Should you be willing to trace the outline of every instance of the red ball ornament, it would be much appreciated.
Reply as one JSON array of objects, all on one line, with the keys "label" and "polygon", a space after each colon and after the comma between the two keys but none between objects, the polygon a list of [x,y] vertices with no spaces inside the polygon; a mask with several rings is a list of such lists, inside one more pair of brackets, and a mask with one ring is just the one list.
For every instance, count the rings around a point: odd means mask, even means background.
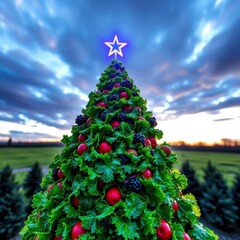
[{"label": "red ball ornament", "polygon": [[137,156],[138,155],[136,150],[134,149],[128,149],[127,152],[130,153],[131,153],[135,156]]},{"label": "red ball ornament", "polygon": [[119,188],[112,187],[114,188],[111,188],[107,191],[106,196],[106,200],[110,205],[114,205],[118,203],[121,199],[121,192],[117,189]]},{"label": "red ball ornament", "polygon": [[62,240],[62,237],[60,237],[54,236],[54,239],[52,240]]},{"label": "red ball ornament", "polygon": [[71,197],[71,202],[75,209],[76,208],[77,209],[79,205],[79,201],[78,197],[74,196]]},{"label": "red ball ornament", "polygon": [[129,105],[124,105],[123,107],[123,111],[127,113],[131,112],[132,111],[132,107]]},{"label": "red ball ornament", "polygon": [[115,83],[113,86],[113,88],[117,88],[121,86],[120,83]]},{"label": "red ball ornament", "polygon": [[175,200],[172,205],[172,207],[174,211],[174,213],[177,213],[178,209],[179,209],[178,202]]},{"label": "red ball ornament", "polygon": [[63,187],[62,182],[60,182],[57,184],[61,190]]},{"label": "red ball ornament", "polygon": [[136,106],[136,110],[139,112],[141,112],[141,108],[138,106]]},{"label": "red ball ornament", "polygon": [[149,139],[151,143],[152,148],[155,149],[157,146],[157,142],[155,138],[151,137]]},{"label": "red ball ornament", "polygon": [[111,126],[116,129],[119,128],[120,124],[120,122],[118,121],[113,121],[112,123],[111,121]]},{"label": "red ball ornament", "polygon": [[80,142],[84,142],[87,138],[85,135],[81,134],[78,136],[78,141]]},{"label": "red ball ornament", "polygon": [[185,232],[183,234],[184,240],[191,240],[190,236]]},{"label": "red ball ornament", "polygon": [[146,169],[142,174],[145,178],[149,179],[152,178],[152,173],[150,169]]},{"label": "red ball ornament", "polygon": [[73,227],[71,231],[71,239],[73,240],[77,240],[79,237],[80,236],[85,233],[86,233],[86,231],[82,226],[81,222],[77,222]]},{"label": "red ball ornament", "polygon": [[126,92],[122,92],[119,94],[119,98],[125,98],[127,101],[129,98],[129,97],[127,93]]},{"label": "red ball ornament", "polygon": [[172,231],[169,225],[165,220],[161,220],[160,225],[157,229],[156,232],[156,236],[157,234],[158,239],[163,240],[170,240],[172,235]]},{"label": "red ball ornament", "polygon": [[57,174],[59,179],[61,179],[65,177],[63,171],[62,173],[61,169],[59,169]]},{"label": "red ball ornament", "polygon": [[147,137],[145,140],[145,145],[144,143],[145,147],[151,146],[151,143],[149,139]]},{"label": "red ball ornament", "polygon": [[83,143],[79,145],[77,151],[79,155],[82,155],[86,150],[87,152],[87,147],[86,143]]},{"label": "red ball ornament", "polygon": [[164,151],[164,153],[168,156],[170,156],[172,152],[170,147],[166,145],[162,145],[161,147],[160,145],[160,149]]},{"label": "red ball ornament", "polygon": [[88,118],[86,122],[87,126],[88,125],[90,124],[92,119],[90,118]]},{"label": "red ball ornament", "polygon": [[107,94],[109,91],[110,90],[104,89],[103,92],[105,94]]},{"label": "red ball ornament", "polygon": [[102,190],[105,185],[106,184],[102,181],[104,180],[99,180],[97,184],[97,186],[98,190]]},{"label": "red ball ornament", "polygon": [[107,142],[101,142],[98,148],[98,152],[102,154],[104,154],[110,152],[112,150],[112,146]]},{"label": "red ball ornament", "polygon": [[99,102],[99,104],[98,102],[96,106],[98,107],[105,108],[106,108],[107,104],[103,102]]}]

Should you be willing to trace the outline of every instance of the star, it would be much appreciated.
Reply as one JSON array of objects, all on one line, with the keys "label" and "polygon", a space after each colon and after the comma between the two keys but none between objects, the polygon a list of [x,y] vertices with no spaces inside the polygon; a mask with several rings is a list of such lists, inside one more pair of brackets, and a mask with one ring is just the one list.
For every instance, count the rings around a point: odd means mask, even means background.
[{"label": "star", "polygon": [[116,36],[115,34],[113,42],[104,42],[105,46],[106,44],[110,49],[108,56],[111,56],[113,53],[115,56],[115,58],[117,58],[117,54],[118,54],[122,57],[123,57],[122,48],[127,45],[127,43],[123,43],[119,42],[117,34]]}]

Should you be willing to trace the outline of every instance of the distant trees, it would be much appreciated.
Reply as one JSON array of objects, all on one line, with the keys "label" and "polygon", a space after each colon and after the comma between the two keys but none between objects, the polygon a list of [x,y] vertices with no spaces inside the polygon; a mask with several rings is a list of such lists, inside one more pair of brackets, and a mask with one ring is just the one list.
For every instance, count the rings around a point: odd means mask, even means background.
[{"label": "distant trees", "polygon": [[205,174],[204,178],[205,182],[202,187],[203,196],[200,200],[201,206],[203,213],[208,220],[213,224],[218,227],[224,230],[230,230],[235,228],[236,224],[237,217],[236,212],[237,214],[237,208],[234,204],[231,194],[223,177],[221,173],[209,162],[208,163],[207,168],[204,170]]},{"label": "distant trees", "polygon": [[33,195],[41,190],[41,186],[40,185],[42,178],[42,173],[41,168],[38,162],[36,162],[28,173],[25,180],[23,184],[23,187],[25,192],[25,196],[28,202],[28,203],[26,207],[26,211],[27,215],[31,213],[32,209],[31,205],[32,201]]},{"label": "distant trees", "polygon": [[189,161],[185,161],[187,162],[183,163],[181,170],[181,174],[182,173],[187,177],[188,181],[188,187],[183,190],[183,194],[191,193],[195,196],[197,200],[201,199],[202,195],[202,191],[201,186],[196,176],[196,172],[192,166],[191,168]]},{"label": "distant trees", "polygon": [[19,192],[19,185],[15,181],[14,176],[12,173],[12,169],[7,165],[0,173],[0,239],[4,239],[6,240],[15,236],[19,231],[23,224],[24,215],[23,206],[23,200],[22,196]]}]

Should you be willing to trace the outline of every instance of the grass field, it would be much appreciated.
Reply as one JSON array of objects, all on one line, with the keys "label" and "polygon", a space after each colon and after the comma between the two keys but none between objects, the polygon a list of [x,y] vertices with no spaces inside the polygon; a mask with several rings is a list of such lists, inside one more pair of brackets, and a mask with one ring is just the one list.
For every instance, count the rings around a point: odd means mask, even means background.
[{"label": "grass field", "polygon": [[[231,185],[233,181],[235,175],[240,172],[240,154],[232,153],[203,152],[189,151],[176,151],[179,162],[178,168],[180,168],[182,163],[188,160],[197,172],[197,175],[201,181],[202,180],[203,174],[203,170],[209,160],[214,164],[223,175],[229,185]],[[8,163],[12,168],[21,168],[30,167],[37,161],[42,165],[48,165],[53,159],[55,155],[61,152],[62,148],[60,147],[48,147],[44,148],[0,148],[0,170]],[[17,173],[16,176],[17,181],[21,182],[27,174],[25,173]]]}]

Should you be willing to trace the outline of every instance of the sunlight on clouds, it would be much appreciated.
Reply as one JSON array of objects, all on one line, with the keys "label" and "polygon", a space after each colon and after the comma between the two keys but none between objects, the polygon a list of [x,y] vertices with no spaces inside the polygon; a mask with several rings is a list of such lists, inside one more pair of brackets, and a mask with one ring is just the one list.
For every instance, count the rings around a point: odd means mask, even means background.
[{"label": "sunlight on clouds", "polygon": [[197,35],[199,39],[199,42],[197,43],[196,44],[192,54],[191,55],[186,61],[188,63],[190,63],[196,60],[200,55],[204,49],[213,38],[214,37],[221,31],[221,29],[216,27],[216,26],[217,25],[212,22],[202,22],[201,21],[200,26],[197,32]]},{"label": "sunlight on clouds", "polygon": [[87,95],[80,91],[77,87],[69,86],[61,86],[62,90],[63,90],[64,94],[69,94],[69,93],[78,95],[80,98],[81,99],[85,101],[88,101],[89,100],[88,95]]},{"label": "sunlight on clouds", "polygon": [[[239,139],[240,133],[240,128],[236,129],[239,124],[239,120],[238,116],[240,111],[240,107],[221,109],[221,114],[217,115],[211,115],[207,113],[203,113],[193,114],[184,115],[176,119],[172,120],[158,120],[158,125],[160,129],[164,131],[163,141],[168,141],[166,142],[183,140],[187,142],[192,143],[201,141],[209,143],[219,142],[218,141],[223,138]],[[213,121],[220,116],[223,118],[233,118],[232,120],[224,121]]]}]

